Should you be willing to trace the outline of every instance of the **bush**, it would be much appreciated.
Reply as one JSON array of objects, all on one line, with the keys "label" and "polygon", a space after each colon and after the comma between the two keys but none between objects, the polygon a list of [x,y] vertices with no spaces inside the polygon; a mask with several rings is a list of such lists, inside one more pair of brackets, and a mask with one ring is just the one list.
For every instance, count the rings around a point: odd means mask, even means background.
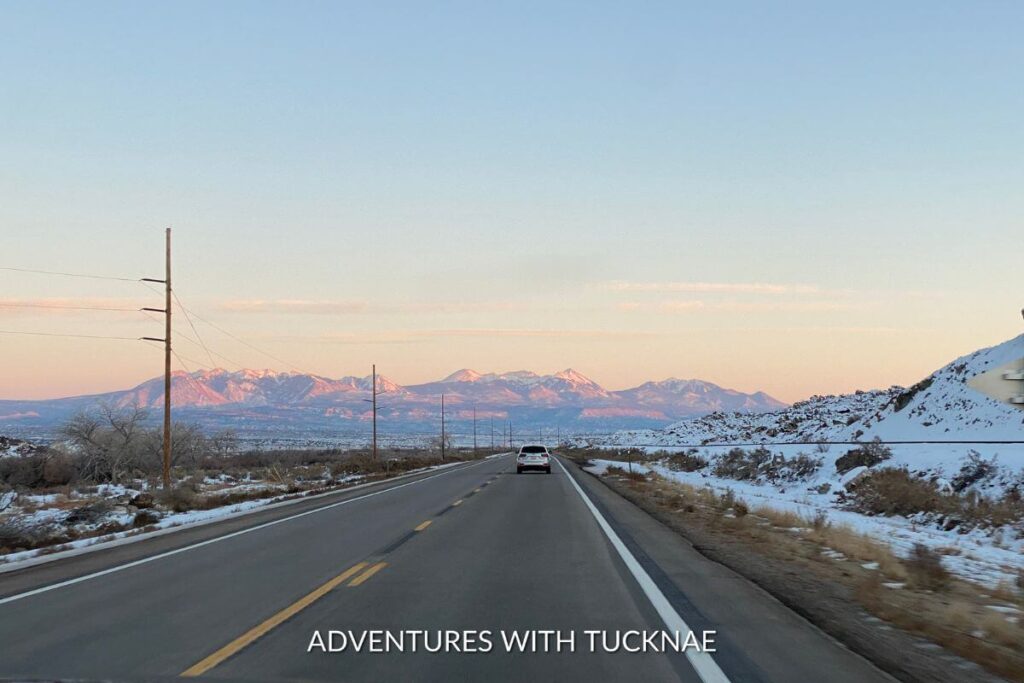
[{"label": "bush", "polygon": [[924,544],[916,543],[909,556],[904,562],[910,581],[914,587],[935,591],[941,590],[948,585],[950,578],[949,573],[942,564],[941,556]]},{"label": "bush", "polygon": [[188,485],[182,484],[168,490],[166,489],[162,490],[157,494],[156,498],[159,503],[175,512],[185,512],[194,509],[198,501],[198,496],[194,489]]},{"label": "bush", "polygon": [[891,458],[892,454],[891,449],[882,443],[878,436],[873,441],[862,445],[861,447],[852,449],[836,460],[836,469],[840,475],[859,466],[871,467]]},{"label": "bush", "polygon": [[790,459],[781,454],[774,454],[766,447],[759,447],[751,451],[746,451],[740,448],[734,448],[718,460],[713,469],[713,475],[742,481],[757,480],[763,478],[773,483],[805,480],[814,474],[821,466],[823,460],[801,453]]},{"label": "bush", "polygon": [[985,460],[977,451],[971,450],[967,456],[967,460],[957,475],[953,477],[950,483],[954,491],[961,492],[976,483],[994,476],[998,471],[995,456],[990,460]]},{"label": "bush", "polygon": [[13,518],[8,518],[0,521],[0,552],[11,552],[22,550],[33,549],[45,543],[50,534],[49,528],[41,525],[33,525],[21,519]]},{"label": "bush", "polygon": [[934,482],[911,476],[907,470],[898,468],[886,468],[870,473],[858,481],[857,487],[851,492],[852,508],[857,511],[875,515],[896,515],[907,516],[919,513],[950,512],[953,507],[947,497],[942,494]]},{"label": "bush", "polygon": [[139,528],[151,525],[159,521],[161,517],[158,513],[152,510],[140,510],[135,516],[133,520],[133,525],[135,528]]},{"label": "bush", "polygon": [[0,482],[12,488],[36,488],[43,485],[43,473],[46,457],[44,453],[34,453],[29,455],[0,458]]},{"label": "bush", "polygon": [[740,481],[757,479],[760,473],[761,467],[771,461],[772,455],[768,448],[760,447],[748,452],[741,448],[733,448],[725,455],[720,458],[713,468],[713,474],[719,477],[735,479]]},{"label": "bush", "polygon": [[815,474],[822,465],[823,459],[814,457],[804,453],[799,453],[793,458],[787,459],[780,455],[773,463],[767,474],[772,481],[785,481],[790,482],[807,480]]},{"label": "bush", "polygon": [[692,472],[700,470],[708,466],[709,463],[707,459],[699,455],[695,449],[684,453],[679,453],[671,455],[666,458],[666,464],[668,468],[675,471]]},{"label": "bush", "polygon": [[45,460],[42,467],[41,476],[44,485],[49,486],[63,486],[72,483],[77,477],[77,469],[71,456],[64,453],[51,453]]},{"label": "bush", "polygon": [[111,510],[113,506],[109,501],[101,499],[90,504],[72,510],[64,520],[65,525],[70,526],[81,524],[95,524],[105,517]]}]

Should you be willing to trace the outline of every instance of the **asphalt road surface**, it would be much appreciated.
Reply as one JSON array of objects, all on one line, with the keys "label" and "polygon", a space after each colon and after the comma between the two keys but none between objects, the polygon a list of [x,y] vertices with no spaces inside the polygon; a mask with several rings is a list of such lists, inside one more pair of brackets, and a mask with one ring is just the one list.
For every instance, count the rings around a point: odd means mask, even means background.
[{"label": "asphalt road surface", "polygon": [[[506,456],[440,470],[64,560],[0,576],[0,678],[65,678],[137,681],[189,676],[215,680],[455,680],[794,681],[873,681],[890,679],[742,578],[703,557],[673,533],[569,463],[554,465],[552,474],[515,474],[514,459]],[[342,652],[308,651],[317,631],[326,641],[329,632],[426,631],[435,649],[438,631],[472,632],[450,643],[448,652],[413,651],[408,633],[405,652],[355,652],[350,641]],[[606,632],[613,647],[616,633],[714,629],[716,653],[619,652],[591,651],[586,631]],[[549,651],[507,652],[501,632],[552,631],[575,638],[575,652],[558,651],[552,636]],[[486,647],[480,632],[490,632],[489,652],[450,651]]]}]

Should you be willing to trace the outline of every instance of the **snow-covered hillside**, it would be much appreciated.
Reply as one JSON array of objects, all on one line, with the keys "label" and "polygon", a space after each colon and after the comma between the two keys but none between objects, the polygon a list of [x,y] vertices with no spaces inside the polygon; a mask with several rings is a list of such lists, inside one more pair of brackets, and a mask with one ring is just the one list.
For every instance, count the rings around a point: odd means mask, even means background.
[{"label": "snow-covered hillside", "polygon": [[877,436],[885,441],[1024,441],[1024,410],[986,396],[969,385],[971,379],[1024,357],[1024,334],[1001,344],[974,352],[953,361],[910,388],[895,387],[835,396],[815,396],[784,409],[766,413],[719,412],[675,423],[662,430],[621,431],[591,444],[613,447],[646,446],[675,446],[720,443],[780,443],[869,440]]}]

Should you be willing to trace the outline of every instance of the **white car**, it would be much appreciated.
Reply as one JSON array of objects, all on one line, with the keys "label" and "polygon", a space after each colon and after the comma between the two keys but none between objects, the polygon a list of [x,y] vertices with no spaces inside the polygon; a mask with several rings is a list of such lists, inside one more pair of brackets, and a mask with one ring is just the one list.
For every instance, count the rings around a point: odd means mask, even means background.
[{"label": "white car", "polygon": [[551,473],[550,453],[545,445],[523,445],[520,449],[517,456],[517,475],[529,470],[541,470],[548,474]]}]

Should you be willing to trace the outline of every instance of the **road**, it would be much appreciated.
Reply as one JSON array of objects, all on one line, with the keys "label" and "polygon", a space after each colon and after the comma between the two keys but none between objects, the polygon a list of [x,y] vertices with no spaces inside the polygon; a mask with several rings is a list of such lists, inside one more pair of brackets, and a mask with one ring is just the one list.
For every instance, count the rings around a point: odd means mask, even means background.
[{"label": "road", "polygon": [[[514,474],[514,460],[508,455],[445,469],[61,561],[0,576],[0,677],[159,680],[183,675],[215,680],[471,680],[790,681],[801,680],[872,681],[890,679],[737,575],[703,557],[680,538],[565,460],[550,474]],[[317,631],[490,631],[493,646],[490,652],[339,652],[307,651]],[[589,651],[584,631],[655,631],[680,627],[717,632],[715,654]],[[576,652],[506,652],[500,631],[557,630],[575,637]]]}]

